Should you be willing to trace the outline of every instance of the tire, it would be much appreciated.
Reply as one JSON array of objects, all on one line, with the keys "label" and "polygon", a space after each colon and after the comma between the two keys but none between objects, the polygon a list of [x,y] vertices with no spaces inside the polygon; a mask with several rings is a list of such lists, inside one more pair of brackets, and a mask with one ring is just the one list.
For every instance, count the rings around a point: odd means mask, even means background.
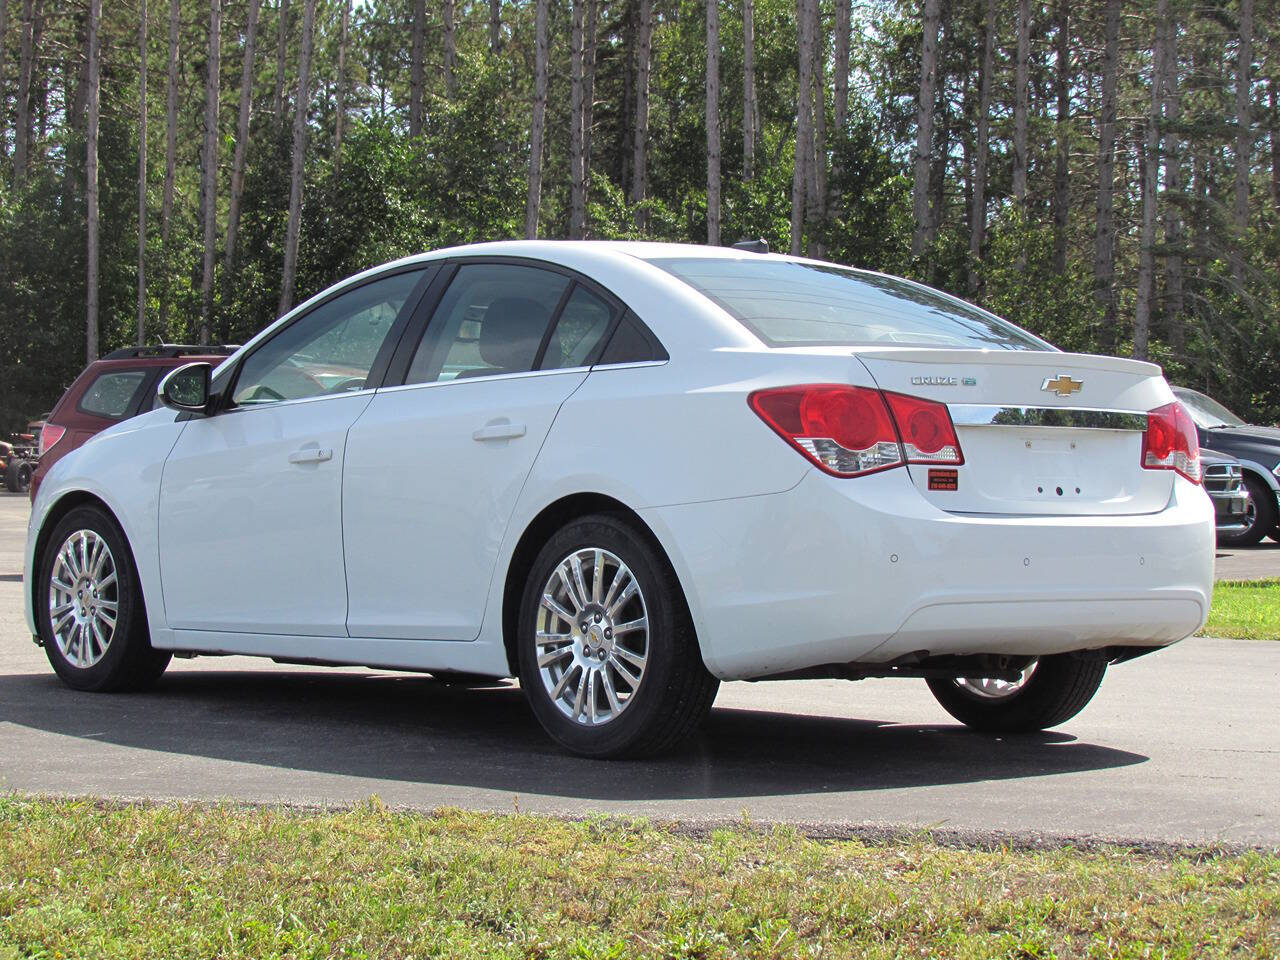
[{"label": "tire", "polygon": [[1001,733],[1033,732],[1058,725],[1077,715],[1090,701],[1098,689],[1105,674],[1107,664],[1104,660],[1086,659],[1069,654],[1040,658],[1022,684],[1016,690],[993,697],[981,695],[958,679],[928,679],[928,685],[940,705],[957,720],[976,730]]},{"label": "tire", "polygon": [[[591,758],[639,757],[665,752],[689,736],[708,715],[719,685],[702,661],[690,614],[673,569],[649,537],[619,516],[598,513],[573,521],[553,535],[535,558],[523,591],[517,628],[518,662],[521,684],[533,712],[548,734],[566,750]],[[543,664],[539,666],[539,631],[565,638],[542,645]],[[567,619],[543,604],[544,590],[548,592]],[[558,568],[569,572],[567,582],[559,580]],[[581,579],[571,575],[576,557]],[[633,585],[638,592],[624,600]],[[633,687],[627,677],[639,679]]]},{"label": "tire", "polygon": [[33,470],[31,463],[24,460],[11,460],[5,475],[5,484],[9,491],[15,493],[23,493],[29,489]]},{"label": "tire", "polygon": [[1243,481],[1248,490],[1250,498],[1249,527],[1238,533],[1222,535],[1218,540],[1221,545],[1235,547],[1255,545],[1268,535],[1277,532],[1277,506],[1275,493],[1268,487],[1264,481],[1250,473],[1245,472]]},{"label": "tire", "polygon": [[[75,690],[101,692],[146,689],[161,677],[171,658],[171,652],[156,650],[151,645],[140,583],[127,540],[114,519],[100,508],[88,506],[73,509],[56,525],[39,559],[35,614],[39,636],[51,665],[62,681]],[[55,619],[50,602],[55,571],[62,585],[54,598],[59,614]],[[115,604],[115,627],[110,628],[111,604]],[[99,543],[108,552],[102,560]]]}]

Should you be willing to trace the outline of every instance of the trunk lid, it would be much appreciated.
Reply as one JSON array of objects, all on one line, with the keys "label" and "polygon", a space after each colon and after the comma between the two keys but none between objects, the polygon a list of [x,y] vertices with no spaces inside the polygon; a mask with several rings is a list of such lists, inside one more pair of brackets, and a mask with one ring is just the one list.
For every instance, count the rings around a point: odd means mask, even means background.
[{"label": "trunk lid", "polygon": [[948,512],[1005,515],[1115,515],[1155,513],[1167,506],[1172,490],[1173,472],[1143,469],[1140,459],[1147,412],[1172,401],[1173,396],[1157,365],[1112,357],[1051,352],[900,348],[859,349],[856,354],[882,390],[922,397],[948,405],[965,461],[956,468],[916,465],[908,467],[913,482],[925,498]]}]

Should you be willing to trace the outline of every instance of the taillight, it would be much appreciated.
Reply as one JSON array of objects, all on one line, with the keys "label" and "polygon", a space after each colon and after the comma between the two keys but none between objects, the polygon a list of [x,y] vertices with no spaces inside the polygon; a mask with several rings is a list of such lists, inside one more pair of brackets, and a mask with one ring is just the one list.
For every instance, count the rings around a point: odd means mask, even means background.
[{"label": "taillight", "polygon": [[1173,470],[1194,483],[1201,484],[1201,471],[1197,432],[1193,421],[1181,403],[1175,401],[1148,412],[1148,428],[1143,436],[1141,464],[1146,469],[1158,469]]},{"label": "taillight", "polygon": [[763,390],[750,394],[748,401],[754,411],[785,440],[823,470],[837,476],[852,477],[894,467],[903,464],[903,455],[892,419],[881,393],[876,389],[832,384],[817,384]]},{"label": "taillight", "polygon": [[907,463],[959,465],[965,463],[949,411],[943,403],[886,391],[885,396],[900,433]]},{"label": "taillight", "polygon": [[38,447],[38,456],[43,456],[43,454],[57,444],[62,438],[66,431],[65,427],[46,423],[40,431]]}]

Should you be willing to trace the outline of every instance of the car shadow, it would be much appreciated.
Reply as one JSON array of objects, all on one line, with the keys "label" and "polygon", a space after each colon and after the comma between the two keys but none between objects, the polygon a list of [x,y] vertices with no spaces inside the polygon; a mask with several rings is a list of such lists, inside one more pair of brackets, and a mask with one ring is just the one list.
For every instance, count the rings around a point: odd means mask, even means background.
[{"label": "car shadow", "polygon": [[98,695],[72,692],[50,674],[0,675],[0,723],[132,748],[296,770],[407,782],[444,784],[594,800],[684,799],[877,790],[1044,776],[1128,766],[1148,760],[1143,755],[1088,743],[1057,732],[1001,738],[976,734],[956,725],[899,725],[888,721],[811,716],[717,707],[700,733],[686,746],[660,759],[605,764],[566,755],[546,737],[516,687],[463,688],[416,676],[310,672],[232,672],[171,670],[154,690],[144,694]]}]

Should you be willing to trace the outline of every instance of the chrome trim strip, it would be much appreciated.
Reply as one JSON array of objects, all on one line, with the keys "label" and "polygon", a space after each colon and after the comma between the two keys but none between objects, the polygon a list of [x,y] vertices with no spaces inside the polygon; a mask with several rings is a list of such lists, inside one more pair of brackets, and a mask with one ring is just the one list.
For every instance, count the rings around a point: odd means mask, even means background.
[{"label": "chrome trim strip", "polygon": [[1065,427],[1084,429],[1099,429],[1144,432],[1149,424],[1147,412],[1070,407],[1033,407],[972,404],[949,404],[948,408],[955,426]]}]

